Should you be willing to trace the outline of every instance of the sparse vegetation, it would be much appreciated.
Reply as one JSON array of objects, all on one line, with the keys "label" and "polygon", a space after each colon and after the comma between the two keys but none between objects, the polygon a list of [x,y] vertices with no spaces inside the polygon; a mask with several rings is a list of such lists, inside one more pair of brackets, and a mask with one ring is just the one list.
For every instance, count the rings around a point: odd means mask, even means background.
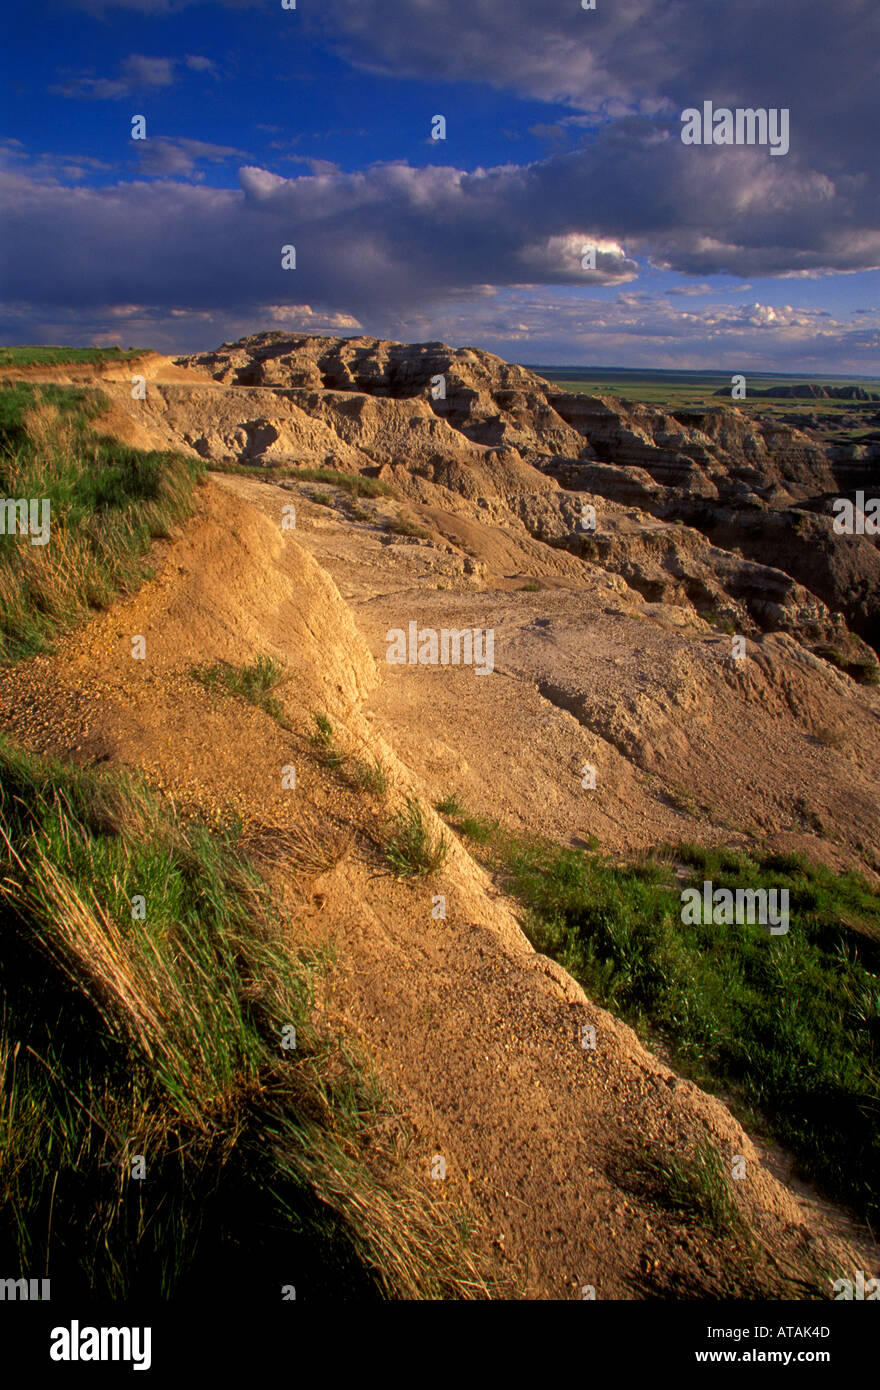
[{"label": "sparse vegetation", "polygon": [[281,704],[271,693],[284,679],[284,670],[280,663],[267,656],[259,656],[252,664],[237,666],[224,662],[193,668],[191,674],[211,692],[222,691],[241,698],[262,709],[285,728],[290,727]]},{"label": "sparse vegetation", "polygon": [[171,454],[144,452],[99,436],[92,424],[108,403],[100,392],[48,386],[0,383],[0,496],[50,500],[50,539],[47,545],[32,545],[25,535],[0,535],[0,659],[8,663],[48,648],[57,636],[141,581],[150,573],[148,558],[152,539],[166,537],[191,509],[194,486],[202,470],[201,462]]},{"label": "sparse vegetation", "polygon": [[751,1245],[752,1240],[733,1195],[722,1158],[715,1146],[705,1143],[692,1155],[680,1158],[641,1151],[638,1157],[638,1169],[647,1181],[648,1193],[660,1207],[680,1213],[716,1233],[732,1235]]},{"label": "sparse vegetation", "polygon": [[343,489],[354,497],[370,498],[392,497],[396,495],[393,487],[379,479],[361,474],[350,474],[329,468],[299,468],[289,470],[288,476],[295,480],[322,482]]},{"label": "sparse vegetation", "polygon": [[385,763],[376,756],[368,761],[358,759],[353,763],[352,774],[355,784],[367,792],[380,797],[386,797],[391,784],[391,775]]},{"label": "sparse vegetation", "polygon": [[873,660],[861,656],[851,657],[841,651],[836,647],[828,645],[823,645],[816,648],[816,654],[829,662],[838,669],[847,674],[860,684],[873,685],[880,683],[880,666]]},{"label": "sparse vegetation", "polygon": [[429,539],[429,531],[415,523],[412,519],[401,514],[387,523],[387,530],[393,534],[411,538],[422,539]]},{"label": "sparse vegetation", "polygon": [[315,728],[310,737],[311,743],[320,753],[326,765],[334,769],[340,766],[344,760],[344,755],[335,745],[335,734],[330,720],[322,713],[317,713],[313,716]]},{"label": "sparse vegetation", "polygon": [[710,625],[727,634],[732,635],[736,633],[736,627],[730,620],[722,618],[717,610],[712,609],[710,610],[700,610],[697,615]]},{"label": "sparse vegetation", "polygon": [[458,795],[453,793],[445,796],[434,805],[437,812],[451,821],[459,834],[479,844],[488,844],[499,831],[500,825],[498,820],[481,815],[468,813]]},{"label": "sparse vegetation", "polygon": [[[272,1300],[292,1275],[315,1297],[480,1297],[489,1289],[449,1210],[440,1210],[401,1158],[409,1141],[374,1081],[342,1041],[315,1023],[313,1004],[322,962],[297,945],[233,828],[214,834],[196,823],[185,826],[138,781],[38,761],[2,740],[0,746],[0,973],[4,1001],[0,1030],[0,1258],[4,1269],[45,1271],[72,1297],[210,1297],[227,1293]],[[146,1181],[136,1180],[138,1155],[144,1158]]]},{"label": "sparse vegetation", "polygon": [[297,482],[316,482],[342,489],[351,496],[365,498],[396,497],[396,491],[392,485],[368,475],[347,473],[327,467],[316,468],[274,463],[270,465],[242,464],[233,460],[212,462],[211,467],[217,471],[257,476],[268,482],[276,482],[281,479]]},{"label": "sparse vegetation", "polygon": [[312,742],[317,746],[325,750],[332,747],[334,736],[332,724],[327,716],[320,713],[314,714],[315,731],[312,737]]},{"label": "sparse vegetation", "polygon": [[444,835],[435,836],[427,823],[423,810],[416,798],[408,797],[404,808],[398,811],[390,828],[385,847],[385,860],[398,878],[405,878],[429,876],[437,873],[445,861],[448,851],[448,843]]},{"label": "sparse vegetation", "polygon": [[701,800],[691,789],[668,784],[665,794],[665,799],[682,813],[694,818],[701,819],[716,820],[719,814],[718,809],[713,803],[705,798]]},{"label": "sparse vegetation", "polygon": [[[427,417],[425,369],[437,365],[437,351],[298,338],[269,369],[263,336],[202,358],[219,377],[214,390],[156,387],[139,411],[139,432],[166,401],[162,428],[249,462],[226,468],[275,485],[257,510],[275,516],[285,498],[312,515],[306,565],[297,542],[273,542],[265,516],[252,514],[252,495],[266,491],[238,478],[214,489],[208,525],[174,559],[136,624],[176,655],[153,668],[145,691],[139,663],[110,669],[128,624],[105,621],[59,663],[4,673],[3,700],[15,728],[38,746],[74,748],[76,759],[128,760],[138,739],[144,762],[180,800],[179,814],[137,777],[80,770],[25,754],[0,736],[0,1268],[43,1270],[74,1296],[224,1295],[247,1272],[251,1294],[276,1299],[279,1284],[295,1277],[306,1297],[479,1297],[489,1290],[455,1205],[471,1192],[493,1269],[514,1268],[540,1297],[564,1294],[582,1278],[643,1296],[766,1296],[787,1259],[799,1278],[809,1265],[817,1221],[794,1216],[770,1181],[734,1183],[719,1110],[685,1087],[673,1087],[617,1031],[621,1045],[585,1056],[554,972],[525,971],[493,902],[498,887],[469,876],[451,829],[518,902],[523,930],[678,1070],[797,1156],[803,1174],[874,1221],[880,1213],[880,894],[857,876],[759,846],[827,835],[834,863],[855,853],[878,868],[871,821],[872,700],[794,647],[823,639],[829,661],[864,683],[880,670],[843,621],[872,619],[874,598],[856,591],[864,546],[815,579],[845,597],[823,609],[754,564],[741,587],[716,547],[748,533],[748,553],[810,567],[777,527],[786,496],[803,496],[793,448],[781,471],[724,402],[715,417],[679,410],[678,423],[706,427],[705,447],[645,411],[560,409],[571,429],[547,429],[548,405],[518,372],[457,357],[455,433]],[[0,459],[12,495],[48,479],[62,551],[0,536],[0,661],[34,651],[147,574],[151,539],[169,535],[191,505],[200,461],[143,453],[97,437],[106,400],[96,391],[0,387]],[[427,778],[442,765],[484,780],[477,804],[522,826],[560,825],[567,848],[511,831],[452,791],[435,804],[450,828],[394,777],[387,746],[329,696],[304,705],[271,656],[191,667],[227,620],[229,594],[212,599],[248,559],[269,600],[297,583],[300,620],[288,625],[303,689],[341,690],[352,659],[347,602],[376,650],[387,620],[479,621],[488,613],[511,648],[497,702],[461,673],[390,684],[372,708],[383,735]],[[681,893],[712,878],[714,888],[783,888],[792,897],[788,936],[761,927],[682,922]],[[747,683],[729,681],[721,633],[758,619],[789,634],[768,639]],[[671,823],[731,825],[751,851],[677,844],[629,852]],[[337,1035],[335,1019],[391,1061],[402,1103],[420,1115],[417,1138],[398,1120],[357,1046]],[[605,1230],[565,1178],[565,1156],[588,1134]],[[618,851],[602,854],[574,776],[581,755],[606,768],[597,797],[588,798]],[[356,458],[403,477],[408,458],[420,491],[403,496],[377,478],[297,465]],[[252,770],[267,761],[240,726],[290,745],[245,700],[293,732],[297,758],[269,756],[269,776],[257,787]],[[441,1033],[448,1064],[431,1090],[440,1128],[424,1129],[425,1039]],[[584,484],[608,495],[610,532],[582,535],[576,509]],[[527,441],[589,428],[589,460],[566,445],[553,461]],[[204,719],[227,726],[222,767],[202,756]],[[300,795],[280,798],[272,767],[304,761]],[[446,433],[433,454],[428,430],[400,445],[409,410]],[[540,543],[556,552],[567,578],[532,578]],[[277,651],[278,604],[246,621]],[[435,1146],[467,1133],[450,1151],[450,1182],[433,1182]],[[746,773],[765,757],[760,803],[748,796]],[[452,508],[440,556],[431,506]],[[233,551],[213,562],[216,511]],[[669,784],[670,768],[697,767],[686,789]],[[512,389],[495,391],[486,417],[486,373]],[[366,934],[349,906],[368,900]],[[241,806],[243,819],[221,824],[225,806]],[[137,1154],[147,1162],[146,1184],[131,1173]],[[156,604],[173,588],[168,625]],[[94,692],[76,690],[87,661]],[[344,968],[328,989],[335,949]]]}]

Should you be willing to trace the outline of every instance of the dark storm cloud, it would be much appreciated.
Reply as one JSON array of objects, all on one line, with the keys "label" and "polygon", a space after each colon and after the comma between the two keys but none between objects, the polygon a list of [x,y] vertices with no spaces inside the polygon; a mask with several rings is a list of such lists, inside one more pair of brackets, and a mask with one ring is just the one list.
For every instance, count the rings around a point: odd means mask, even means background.
[{"label": "dark storm cloud", "polygon": [[802,139],[802,150],[845,167],[876,166],[877,81],[880,74],[880,11],[874,0],[617,0],[599,0],[595,11],[583,11],[575,0],[473,0],[465,4],[434,4],[432,0],[394,0],[394,24],[388,23],[388,0],[330,0],[314,12],[323,32],[350,63],[390,75],[487,82],[495,87],[593,112],[653,114],[665,100],[676,112],[707,97],[722,105],[789,106]]},{"label": "dark storm cloud", "polygon": [[[658,142],[655,123],[633,120],[626,135],[612,125],[588,148],[525,166],[507,165],[484,171],[388,164],[353,173],[340,171],[286,178],[253,166],[240,169],[240,190],[221,190],[166,181],[125,183],[93,190],[37,181],[20,170],[3,174],[0,234],[5,252],[5,297],[58,305],[133,302],[199,309],[283,301],[316,302],[356,314],[414,304],[482,285],[617,283],[636,274],[635,254],[698,277],[720,271],[747,276],[857,269],[880,265],[880,224],[875,203],[836,187],[829,177],[791,165],[781,180],[778,165],[763,149],[691,149],[671,134]],[[197,142],[157,142],[153,168],[187,172],[201,159],[226,158],[234,151]],[[598,243],[597,271],[581,269],[582,248]],[[296,245],[297,270],[281,270],[281,247]]]}]

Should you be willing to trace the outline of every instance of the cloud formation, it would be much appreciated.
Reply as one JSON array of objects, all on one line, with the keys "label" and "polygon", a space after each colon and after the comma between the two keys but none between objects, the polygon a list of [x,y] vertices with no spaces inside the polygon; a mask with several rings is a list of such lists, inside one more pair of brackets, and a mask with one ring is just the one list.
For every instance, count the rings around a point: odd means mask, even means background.
[{"label": "cloud formation", "polygon": [[202,163],[223,163],[245,157],[243,151],[239,149],[186,138],[154,137],[147,140],[135,142],[133,147],[136,151],[142,173],[161,177],[184,176],[199,179],[204,176],[198,166]]},{"label": "cloud formation", "polygon": [[101,100],[117,99],[147,90],[169,86],[174,82],[175,59],[132,54],[122,62],[118,77],[111,79],[86,75],[74,76],[50,88],[53,93],[68,97]]},{"label": "cloud formation", "polygon": [[[352,172],[304,154],[279,153],[281,167],[302,160],[310,172],[284,177],[233,147],[166,134],[128,149],[139,177],[100,188],[81,187],[90,166],[83,160],[15,162],[0,178],[0,236],[8,262],[3,277],[11,315],[32,303],[37,323],[78,311],[106,317],[120,304],[192,324],[220,318],[254,325],[276,305],[314,306],[315,313],[374,326],[427,321],[455,323],[462,303],[502,316],[486,328],[515,340],[551,290],[577,286],[585,324],[608,312],[608,290],[634,285],[647,267],[695,279],[672,292],[681,302],[705,294],[707,276],[804,279],[880,268],[880,158],[874,133],[880,16],[875,0],[746,0],[708,7],[703,0],[616,0],[586,12],[573,0],[479,0],[435,6],[424,0],[394,0],[394,24],[387,23],[387,0],[329,0],[297,12],[296,23],[324,39],[353,66],[396,77],[484,84],[555,105],[545,122],[529,117],[530,131],[546,143],[544,159],[469,169],[456,149],[456,110],[449,109],[449,141],[433,151],[449,161],[420,168],[392,160]],[[874,325],[801,321],[776,303],[689,316],[678,303],[682,329],[699,343],[748,342],[761,353],[768,333],[786,350],[812,333],[824,354],[845,350],[853,364],[872,350]],[[718,105],[791,108],[791,153],[775,159],[760,147],[683,146],[679,112],[706,99]],[[67,94],[107,100],[140,88],[167,86],[186,71],[217,76],[214,60],[190,53],[177,60],[131,53],[115,77],[78,76],[67,83]],[[626,316],[641,312],[666,343],[672,299],[641,304],[622,295],[605,327],[630,342],[641,336]],[[159,15],[183,8],[186,0],[95,0],[85,7]],[[238,163],[238,187],[208,187],[207,172],[233,159]],[[296,245],[296,271],[280,266],[284,245]],[[589,246],[596,248],[595,267],[584,263]]]},{"label": "cloud formation", "polygon": [[[198,162],[232,158],[238,151],[204,142],[164,138],[142,142],[144,168],[166,178],[91,189],[48,186],[23,172],[3,174],[0,232],[20,296],[62,305],[120,299],[210,309],[231,293],[239,303],[284,302],[291,296],[285,275],[296,275],[296,297],[362,315],[468,291],[479,285],[577,284],[589,289],[633,278],[641,261],[698,277],[721,272],[743,277],[850,271],[880,266],[880,218],[864,199],[848,198],[825,175],[792,172],[782,183],[761,149],[686,148],[671,136],[658,143],[650,130],[632,129],[625,141],[613,126],[587,148],[525,166],[507,165],[467,172],[450,167],[387,163],[356,172],[324,171],[287,178],[255,165],[241,167],[237,191],[168,182],[167,174],[190,174]],[[57,227],[65,227],[66,254],[53,256],[47,277],[44,248],[57,244]],[[297,245],[297,271],[281,270],[281,246]],[[588,243],[598,246],[596,270],[583,269],[581,251]]]},{"label": "cloud formation", "polygon": [[[468,173],[449,168],[384,165],[354,173],[329,172],[286,178],[252,165],[239,170],[240,189],[222,189],[163,179],[75,189],[15,168],[0,174],[0,240],[9,254],[4,282],[8,325],[27,307],[38,322],[127,320],[132,326],[174,320],[177,346],[199,346],[212,340],[204,325],[224,325],[224,337],[299,313],[298,327],[324,322],[326,332],[347,332],[364,323],[369,332],[515,345],[527,340],[532,361],[544,352],[595,359],[662,361],[670,351],[721,362],[723,354],[751,352],[772,366],[773,353],[806,362],[814,342],[817,363],[843,353],[849,369],[870,371],[879,346],[876,316],[848,324],[785,306],[753,304],[682,311],[682,305],[629,290],[610,301],[595,290],[630,280],[639,268],[631,250],[662,247],[664,257],[690,269],[724,266],[754,273],[756,265],[791,266],[791,252],[773,252],[772,229],[780,207],[753,194],[755,167],[744,161],[739,181],[718,177],[715,196],[719,230],[733,200],[749,208],[740,245],[707,236],[700,224],[658,197],[653,225],[643,208],[626,248],[607,234],[621,227],[628,206],[622,190],[616,195],[610,162],[605,197],[595,196],[602,163],[592,152],[580,152],[523,168],[508,166]],[[850,243],[840,238],[835,220],[806,215],[823,203],[809,181],[801,191],[805,226],[798,255],[803,264],[880,254],[880,241],[862,230]],[[160,159],[225,158],[236,152],[193,141],[157,143]],[[583,270],[581,256],[585,242],[597,246],[597,270]],[[282,247],[296,246],[296,270],[282,269]],[[58,226],[66,229],[59,251]]]}]

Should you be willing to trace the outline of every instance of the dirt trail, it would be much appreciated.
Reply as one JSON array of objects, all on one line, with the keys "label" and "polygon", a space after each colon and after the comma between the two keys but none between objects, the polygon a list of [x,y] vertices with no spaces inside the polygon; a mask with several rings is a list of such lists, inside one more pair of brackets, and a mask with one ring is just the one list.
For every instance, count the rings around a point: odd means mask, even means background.
[{"label": "dirt trail", "polygon": [[[286,491],[227,477],[205,486],[197,515],[177,540],[161,545],[158,577],[59,644],[58,652],[0,672],[0,722],[29,746],[82,760],[139,768],[180,803],[215,818],[240,811],[251,833],[291,830],[320,862],[276,866],[275,875],[304,935],[336,943],[340,961],[326,1006],[339,1024],[357,1034],[415,1126],[426,1185],[436,1156],[446,1159],[446,1187],[473,1208],[475,1239],[530,1297],[576,1297],[590,1284],[598,1297],[719,1296],[729,1291],[798,1297],[817,1267],[839,1271],[868,1267],[866,1251],[829,1230],[826,1213],[809,1209],[775,1180],[730,1112],[646,1052],[630,1029],[588,1001],[574,980],[528,945],[510,904],[455,839],[439,880],[409,886],[390,877],[380,852],[386,808],[326,766],[307,738],[315,711],[329,715],[345,752],[381,755],[395,776],[391,807],[412,791],[424,800],[447,783],[457,757],[461,784],[479,802],[499,797],[502,780],[513,784],[492,809],[516,812],[535,828],[563,826],[574,800],[565,790],[543,815],[528,798],[544,763],[540,792],[595,745],[595,735],[538,690],[541,631],[529,592],[488,598],[471,587],[461,556],[439,547],[434,574],[459,589],[427,591],[419,581],[428,546],[380,546],[369,528],[305,507],[294,534],[277,524]],[[727,1242],[658,1203],[645,1174],[652,1161],[690,1155],[704,1142],[747,1159],[747,1179],[735,1187],[742,1210],[776,1262],[750,1269]],[[468,669],[454,675],[469,682],[466,702],[453,684],[404,680],[422,671],[386,667],[379,637],[393,615],[408,616],[426,621],[482,613],[523,640],[506,644],[511,674],[482,682]],[[290,673],[279,693],[293,733],[256,708],[205,691],[190,672],[200,662],[251,660],[262,653],[278,657]],[[624,844],[633,834],[614,802],[637,778],[628,760],[613,763],[607,739],[602,749],[618,779],[606,795],[604,827]],[[588,617],[624,604],[613,582],[575,595]],[[653,839],[674,812],[659,808],[637,834]],[[297,769],[296,792],[282,789],[282,768]],[[134,635],[146,637],[146,660],[131,657]],[[580,1046],[584,1024],[596,1029],[595,1050]],[[471,696],[481,684],[498,693],[474,706]],[[446,897],[446,919],[432,916],[435,893]],[[516,743],[531,720],[531,743]]]}]

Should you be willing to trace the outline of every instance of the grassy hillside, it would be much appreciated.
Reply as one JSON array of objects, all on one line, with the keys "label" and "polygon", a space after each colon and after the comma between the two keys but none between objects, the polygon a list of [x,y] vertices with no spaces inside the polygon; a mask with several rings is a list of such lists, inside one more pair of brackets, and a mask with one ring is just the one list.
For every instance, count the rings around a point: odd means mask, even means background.
[{"label": "grassy hillside", "polygon": [[[556,958],[583,986],[589,996],[632,1024],[646,1041],[657,1040],[699,1084],[731,1094],[750,1123],[756,1118],[799,1158],[804,1170],[828,1191],[876,1222],[880,1203],[880,896],[857,874],[838,875],[799,856],[751,855],[681,844],[640,861],[613,863],[598,853],[527,842],[504,833],[494,822],[468,815],[452,796],[437,807],[505,877],[526,908],[525,929],[536,948]],[[681,888],[708,880],[717,888],[785,888],[790,893],[789,933],[773,937],[761,925],[687,925],[681,921]]]},{"label": "grassy hillside", "polygon": [[140,451],[97,434],[93,423],[108,403],[99,391],[0,382],[0,497],[48,500],[51,507],[49,544],[33,545],[25,534],[0,534],[0,660],[7,662],[46,648],[59,633],[143,579],[149,571],[150,541],[164,536],[191,511],[195,484],[202,470],[201,462],[172,454]]},{"label": "grassy hillside", "polygon": [[131,348],[126,350],[116,347],[103,348],[93,347],[33,346],[0,347],[0,367],[10,366],[23,367],[72,363],[81,364],[98,364],[108,362],[122,361],[142,355],[147,350]]}]

